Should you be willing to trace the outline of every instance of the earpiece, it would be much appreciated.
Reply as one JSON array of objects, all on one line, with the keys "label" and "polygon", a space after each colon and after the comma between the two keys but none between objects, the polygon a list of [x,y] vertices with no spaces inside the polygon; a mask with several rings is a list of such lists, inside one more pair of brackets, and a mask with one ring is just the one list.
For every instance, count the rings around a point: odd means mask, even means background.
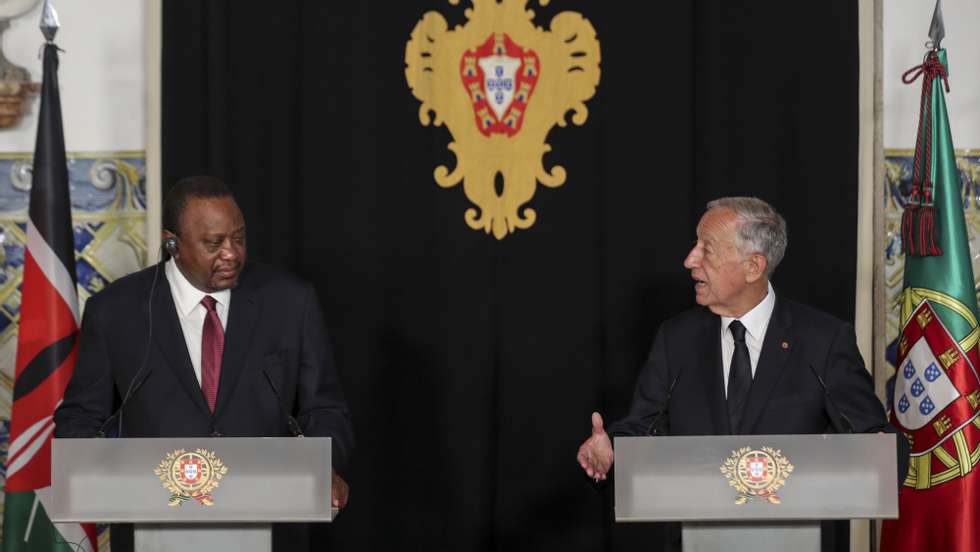
[{"label": "earpiece", "polygon": [[165,239],[163,243],[163,246],[166,252],[171,255],[174,255],[177,249],[177,238],[172,236]]}]

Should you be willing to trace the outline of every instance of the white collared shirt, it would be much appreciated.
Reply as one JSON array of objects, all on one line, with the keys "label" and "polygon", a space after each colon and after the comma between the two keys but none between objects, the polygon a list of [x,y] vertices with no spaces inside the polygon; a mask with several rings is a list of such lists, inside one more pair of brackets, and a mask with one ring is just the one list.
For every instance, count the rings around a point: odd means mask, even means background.
[{"label": "white collared shirt", "polygon": [[[738,319],[746,327],[746,343],[750,358],[751,371],[754,378],[765,336],[775,304],[775,296],[772,284],[768,283],[767,294],[762,301]],[[734,339],[727,326],[736,318],[721,316],[721,347],[726,398],[727,398],[727,385],[734,348]]]},{"label": "white collared shirt", "polygon": [[165,265],[165,272],[192,365],[199,384],[201,380],[202,331],[207,310],[200,301],[207,295],[212,296],[216,301],[216,310],[223,328],[226,329],[231,297],[231,290],[224,290],[208,294],[194,287],[186,278],[171,258]]}]

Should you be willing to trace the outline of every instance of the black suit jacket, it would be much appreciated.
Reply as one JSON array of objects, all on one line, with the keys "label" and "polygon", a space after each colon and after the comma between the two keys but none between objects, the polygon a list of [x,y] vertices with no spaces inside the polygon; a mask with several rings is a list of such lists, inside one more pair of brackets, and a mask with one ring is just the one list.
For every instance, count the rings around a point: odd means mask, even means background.
[{"label": "black suit jacket", "polygon": [[847,431],[848,420],[855,433],[890,430],[883,407],[874,394],[873,383],[860,355],[852,326],[816,309],[778,297],[766,333],[740,429],[729,427],[720,344],[720,317],[703,308],[688,310],[664,323],[655,338],[649,357],[640,374],[629,415],[607,428],[611,436],[648,435],[652,427],[669,416],[669,433],[674,435],[769,434],[811,434]]},{"label": "black suit jacket", "polygon": [[88,300],[83,318],[78,360],[62,404],[55,412],[55,437],[93,437],[116,407],[145,362],[135,391],[126,405],[121,425],[123,437],[168,437],[221,435],[231,437],[292,435],[266,374],[276,384],[283,408],[295,415],[306,435],[333,437],[335,469],[344,474],[353,450],[353,434],[317,297],[311,285],[278,270],[260,264],[247,264],[231,294],[215,413],[210,413],[193,369],[162,264],[117,280]]},{"label": "black suit jacket", "polygon": [[[720,340],[721,318],[702,307],[689,310],[665,322],[657,333],[648,358],[640,373],[629,414],[606,429],[611,436],[640,436],[650,434],[655,426],[671,435],[775,434],[817,434],[835,432],[897,432],[888,425],[883,406],[874,394],[873,383],[857,348],[853,326],[818,310],[777,296],[758,361],[741,427],[732,429],[728,418]],[[822,551],[849,550],[848,522],[823,522]],[[680,550],[681,528],[676,524],[662,524],[664,550]],[[909,448],[906,439],[897,434],[898,482],[905,478]]]}]

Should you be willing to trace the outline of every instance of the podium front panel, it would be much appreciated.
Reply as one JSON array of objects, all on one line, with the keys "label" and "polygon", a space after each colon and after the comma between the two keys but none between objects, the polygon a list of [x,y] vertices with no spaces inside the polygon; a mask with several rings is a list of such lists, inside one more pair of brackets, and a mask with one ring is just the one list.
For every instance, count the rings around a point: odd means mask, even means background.
[{"label": "podium front panel", "polygon": [[615,442],[615,511],[617,521],[697,521],[874,519],[894,518],[898,516],[895,436],[890,434],[858,434],[854,435],[774,435],[643,437],[616,437]]},{"label": "podium front panel", "polygon": [[[52,521],[190,523],[236,522],[319,522],[331,520],[331,440],[327,438],[223,438],[89,439],[53,439],[52,444],[52,487],[46,491],[45,508]],[[190,498],[173,492],[175,483],[178,489],[192,489]],[[212,489],[199,487],[204,478],[217,483]]]}]

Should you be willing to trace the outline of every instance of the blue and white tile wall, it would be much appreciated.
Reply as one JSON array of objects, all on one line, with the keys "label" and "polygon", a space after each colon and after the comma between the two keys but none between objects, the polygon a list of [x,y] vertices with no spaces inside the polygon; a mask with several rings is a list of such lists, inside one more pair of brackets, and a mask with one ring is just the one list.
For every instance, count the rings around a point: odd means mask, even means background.
[{"label": "blue and white tile wall", "polygon": [[[145,159],[143,152],[118,152],[114,153],[69,153],[68,162],[74,231],[79,300],[81,304],[111,281],[146,266],[146,224]],[[23,264],[28,202],[31,182],[32,160],[30,155],[0,155],[0,471],[0,486],[4,477],[9,434],[9,421],[20,303],[20,288]]]}]

